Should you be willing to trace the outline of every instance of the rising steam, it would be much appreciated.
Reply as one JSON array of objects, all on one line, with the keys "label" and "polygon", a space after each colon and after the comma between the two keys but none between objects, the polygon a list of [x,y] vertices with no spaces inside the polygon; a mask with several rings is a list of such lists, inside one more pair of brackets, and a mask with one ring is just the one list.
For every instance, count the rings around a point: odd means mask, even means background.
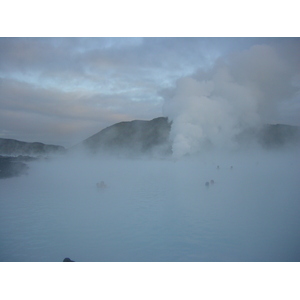
[{"label": "rising steam", "polygon": [[236,146],[234,138],[245,129],[256,127],[266,123],[276,123],[278,115],[276,110],[279,102],[291,98],[297,90],[291,84],[294,74],[294,69],[276,53],[274,49],[268,46],[261,45],[252,47],[248,50],[230,57],[220,59],[211,70],[205,72],[199,71],[192,76],[179,79],[174,90],[165,94],[164,113],[172,122],[171,134],[173,155],[177,157],[196,153],[208,147],[215,147],[225,149],[231,149]]}]

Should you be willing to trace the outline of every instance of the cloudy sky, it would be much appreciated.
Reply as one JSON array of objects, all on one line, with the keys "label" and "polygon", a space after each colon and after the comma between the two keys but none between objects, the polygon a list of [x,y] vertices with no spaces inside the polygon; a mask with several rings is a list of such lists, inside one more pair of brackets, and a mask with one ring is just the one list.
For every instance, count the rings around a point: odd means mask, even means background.
[{"label": "cloudy sky", "polygon": [[193,119],[201,119],[201,127],[204,123],[213,126],[219,124],[211,124],[211,116],[220,116],[221,120],[229,124],[234,118],[231,128],[242,122],[250,126],[257,122],[282,123],[300,126],[300,38],[123,38],[15,38],[5,37],[0,39],[0,137],[16,139],[30,142],[36,141],[70,147],[106,127],[118,122],[137,119],[148,120],[161,116],[167,116],[172,119],[182,118],[181,112],[194,114]]}]

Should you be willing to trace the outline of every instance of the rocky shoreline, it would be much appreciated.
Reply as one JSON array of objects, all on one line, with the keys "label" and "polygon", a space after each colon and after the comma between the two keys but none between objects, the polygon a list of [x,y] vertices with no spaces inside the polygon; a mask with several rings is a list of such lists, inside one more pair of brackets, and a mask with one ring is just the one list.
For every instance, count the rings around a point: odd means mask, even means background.
[{"label": "rocky shoreline", "polygon": [[27,163],[26,162],[32,161],[38,159],[33,157],[18,155],[20,156],[15,157],[7,156],[1,156],[0,154],[0,179],[3,179],[22,175],[26,175],[28,173],[29,167]]}]

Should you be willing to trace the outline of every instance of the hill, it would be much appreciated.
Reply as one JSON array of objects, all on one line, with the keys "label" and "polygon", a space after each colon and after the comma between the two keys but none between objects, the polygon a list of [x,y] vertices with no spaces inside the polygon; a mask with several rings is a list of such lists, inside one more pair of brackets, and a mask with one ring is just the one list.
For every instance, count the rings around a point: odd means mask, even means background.
[{"label": "hill", "polygon": [[244,131],[237,136],[237,141],[242,145],[248,145],[254,142],[258,143],[261,146],[266,149],[276,149],[288,146],[299,145],[300,143],[300,128],[297,126],[278,124],[273,125],[269,124],[265,124],[260,128],[251,128]]},{"label": "hill", "polygon": [[21,175],[26,174],[29,168],[27,162],[35,160],[41,157],[47,157],[53,154],[61,154],[66,152],[65,148],[61,146],[49,145],[37,142],[32,143],[20,141],[12,139],[8,139],[0,138],[0,179],[12,177]]},{"label": "hill", "polygon": [[0,155],[15,156],[19,155],[38,156],[42,156],[50,154],[59,153],[63,153],[67,150],[64,147],[55,145],[49,145],[37,142],[25,142],[12,139],[8,139],[0,138]]},{"label": "hill", "polygon": [[169,136],[171,128],[171,124],[167,118],[161,117],[149,121],[137,120],[126,122],[120,122],[104,129],[92,136],[88,138],[74,148],[82,147],[93,153],[109,153],[114,155],[129,156],[138,156],[143,154],[160,155],[171,153],[171,148],[169,142]]},{"label": "hill", "polygon": [[[117,123],[102,130],[69,149],[68,152],[77,149],[84,149],[91,153],[109,154],[113,155],[131,157],[137,157],[141,155],[164,156],[172,153],[172,145],[169,137],[172,124],[166,117],[159,117],[149,121],[137,120]],[[258,128],[249,129],[239,134],[236,139],[240,144],[246,146],[256,142],[266,149],[272,149],[300,143],[300,127],[280,124],[272,125],[268,124]],[[22,142],[17,140],[0,138],[0,155],[5,156],[29,156],[33,157],[46,156],[53,154],[57,154],[66,153],[67,151],[64,147],[55,145],[49,145],[37,142],[33,143]]]},{"label": "hill", "polygon": [[[91,153],[108,153],[114,155],[134,157],[145,154],[152,155],[166,155],[172,153],[172,146],[169,138],[172,124],[166,117],[160,117],[149,121],[134,120],[134,121],[117,123],[100,131],[74,147],[74,149],[81,148],[87,149]],[[283,147],[288,145],[292,145],[300,142],[300,128],[296,126],[278,124],[274,125],[267,124],[259,128],[255,128],[249,129],[239,134],[236,139],[240,144],[246,146],[252,143],[260,144],[264,148],[271,149]]]}]

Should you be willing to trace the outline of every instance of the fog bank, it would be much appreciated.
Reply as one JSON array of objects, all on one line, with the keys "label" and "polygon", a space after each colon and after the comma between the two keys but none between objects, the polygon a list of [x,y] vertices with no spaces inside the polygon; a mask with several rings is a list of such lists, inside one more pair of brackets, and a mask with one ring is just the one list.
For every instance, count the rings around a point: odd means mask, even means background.
[{"label": "fog bank", "polygon": [[[46,161],[37,161],[30,163],[29,175],[0,180],[0,234],[1,242],[0,261],[62,261],[66,256],[76,261],[299,261],[300,234],[299,177],[300,162],[298,152],[267,151],[227,154],[221,154],[216,151],[198,156],[183,158],[179,160],[167,159],[142,159],[90,158],[79,155],[67,156]],[[96,183],[104,180],[107,187],[98,189]],[[214,179],[214,184],[204,185]]]}]

